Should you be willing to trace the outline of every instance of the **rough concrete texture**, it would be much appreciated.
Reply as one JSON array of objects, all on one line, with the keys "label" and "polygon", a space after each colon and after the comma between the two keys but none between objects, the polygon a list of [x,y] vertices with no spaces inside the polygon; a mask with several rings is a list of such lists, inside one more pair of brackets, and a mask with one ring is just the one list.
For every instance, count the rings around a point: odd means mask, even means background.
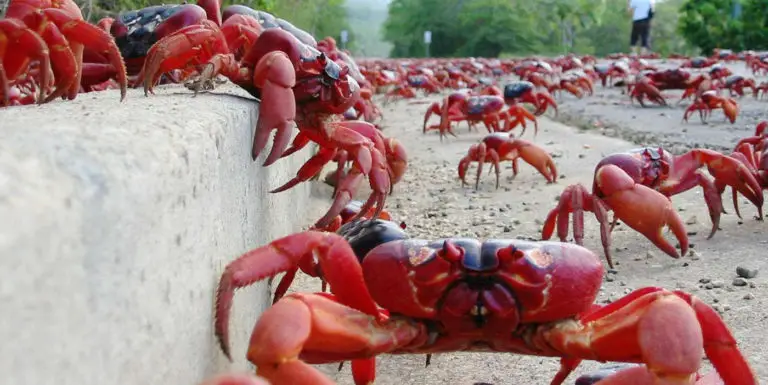
[{"label": "rough concrete texture", "polygon": [[[308,155],[305,151],[266,168],[251,160],[250,148],[257,115],[257,102],[231,86],[222,86],[216,93],[194,97],[182,87],[162,88],[148,99],[140,92],[131,92],[124,103],[114,91],[79,95],[75,101],[0,110],[0,300],[4,322],[0,332],[0,368],[6,384],[196,384],[205,377],[230,368],[215,342],[212,330],[212,304],[219,277],[227,262],[249,249],[300,229],[301,208],[309,202],[309,188],[306,183],[274,196],[267,192],[291,178]],[[233,349],[243,351],[255,319],[268,303],[267,285],[259,284],[238,293],[233,309]],[[238,354],[233,368],[244,371],[247,362]]]}]

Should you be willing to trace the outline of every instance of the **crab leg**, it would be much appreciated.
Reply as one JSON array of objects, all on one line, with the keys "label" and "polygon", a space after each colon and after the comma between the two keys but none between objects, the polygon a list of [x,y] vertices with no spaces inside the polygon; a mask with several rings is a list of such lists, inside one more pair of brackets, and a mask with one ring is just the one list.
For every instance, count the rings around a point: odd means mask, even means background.
[{"label": "crab leg", "polygon": [[362,269],[350,245],[340,236],[334,233],[307,231],[281,238],[244,254],[229,264],[222,275],[219,283],[216,300],[215,323],[215,332],[223,352],[227,357],[231,358],[229,343],[229,314],[235,290],[252,284],[259,281],[293,269],[304,260],[313,261],[312,255],[318,258],[318,264],[324,266],[323,276],[330,286],[332,291],[341,302],[361,312],[375,317],[379,315],[379,311],[366,287],[362,273]]},{"label": "crab leg", "polygon": [[48,47],[44,40],[20,21],[13,19],[0,19],[0,40],[9,42],[0,46],[0,92],[2,96],[1,105],[8,105],[10,101],[10,82],[19,76],[29,65],[29,58],[40,62],[39,76],[40,94],[37,100],[39,104],[44,102],[44,93],[50,82],[51,66]]},{"label": "crab leg", "polygon": [[[704,352],[726,385],[748,385],[757,384],[757,380],[746,360],[738,349],[736,341],[723,321],[713,309],[693,296],[679,291],[672,292],[659,288],[649,287],[636,290],[618,301],[594,311],[580,319],[577,327],[568,322],[541,333],[548,344],[572,357],[592,360],[642,363],[646,366],[635,367],[621,371],[600,381],[599,385],[623,385],[629,383],[641,385],[665,384],[674,385],[694,385],[702,361],[700,353]],[[575,368],[575,361],[570,360],[562,372]],[[630,374],[637,374],[631,381],[627,381]],[[561,384],[553,381],[552,385]]]},{"label": "crab leg", "polygon": [[205,63],[216,54],[225,54],[229,52],[223,35],[216,25],[206,20],[200,24],[190,25],[166,36],[152,46],[147,54],[144,65],[138,77],[143,80],[145,95],[150,93],[162,74],[177,69],[182,69],[192,65]]},{"label": "crab leg", "polygon": [[608,265],[613,268],[610,249],[611,241],[608,219],[607,210],[603,202],[588,192],[586,188],[580,184],[568,186],[561,195],[557,206],[549,212],[542,230],[542,239],[547,240],[551,238],[556,227],[558,237],[562,242],[566,242],[569,228],[569,214],[573,212],[573,232],[575,244],[583,245],[584,231],[584,211],[593,212],[600,226],[601,240]]}]

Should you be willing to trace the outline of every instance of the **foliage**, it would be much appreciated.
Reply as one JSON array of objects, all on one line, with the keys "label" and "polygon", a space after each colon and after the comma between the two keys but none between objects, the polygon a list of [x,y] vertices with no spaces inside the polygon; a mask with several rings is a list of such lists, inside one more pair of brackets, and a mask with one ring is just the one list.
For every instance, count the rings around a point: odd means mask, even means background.
[{"label": "foliage", "polygon": [[680,9],[681,13],[679,28],[681,34],[690,42],[708,54],[715,48],[724,47],[740,50],[744,47],[741,32],[743,28],[741,21],[731,17],[735,0],[686,0]]},{"label": "foliage", "polygon": [[651,34],[651,39],[652,49],[660,54],[665,55],[672,53],[691,54],[695,54],[693,46],[689,45],[685,38],[678,33],[679,17],[679,10],[684,0],[667,0],[657,4],[655,10],[655,15],[652,21]]},{"label": "foliage", "polygon": [[747,49],[760,50],[764,50],[768,49],[768,0],[750,0],[744,5],[742,14],[741,14],[744,30],[743,34],[744,44]]},{"label": "foliage", "polygon": [[[689,42],[708,54],[715,48],[723,48],[736,50],[755,49],[768,49],[768,15],[766,11],[768,7],[768,0],[686,0],[682,6],[679,28],[680,32]],[[737,4],[741,4],[742,10],[740,15],[734,15],[734,9]]]}]

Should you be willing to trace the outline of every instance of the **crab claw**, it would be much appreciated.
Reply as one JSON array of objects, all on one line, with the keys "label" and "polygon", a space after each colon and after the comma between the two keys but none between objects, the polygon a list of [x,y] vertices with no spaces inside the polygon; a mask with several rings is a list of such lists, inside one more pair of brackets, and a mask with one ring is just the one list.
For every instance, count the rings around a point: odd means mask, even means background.
[{"label": "crab claw", "polygon": [[548,92],[541,91],[535,92],[534,96],[536,101],[536,109],[533,115],[539,116],[545,113],[547,109],[551,106],[555,112],[555,116],[559,115],[558,114],[558,106],[554,98]]},{"label": "crab claw", "polygon": [[[655,190],[640,184],[636,184],[632,178],[616,165],[608,164],[598,169],[595,174],[595,183],[600,193],[595,192],[614,212],[616,217],[631,228],[641,233],[660,249],[675,259],[687,253],[688,247],[688,239],[683,222],[676,210],[672,206],[671,202],[667,197]],[[676,249],[663,235],[662,231],[666,225],[670,227],[680,244],[681,254]]]},{"label": "crab claw", "polygon": [[392,186],[398,183],[404,175],[408,165],[407,153],[404,146],[397,140],[392,138],[386,138],[384,140],[386,148],[386,157],[389,168],[390,176],[390,182]]},{"label": "crab claw", "polygon": [[255,133],[251,157],[255,160],[266,145],[272,130],[276,129],[275,139],[270,153],[265,161],[264,167],[274,163],[282,154],[288,146],[292,134],[294,121],[296,114],[295,96],[292,89],[297,81],[294,67],[287,54],[280,51],[273,51],[264,56],[259,62],[254,72],[256,86],[261,89],[261,102],[259,112],[259,119]]},{"label": "crab claw", "polygon": [[498,152],[505,155],[503,160],[511,159],[513,162],[513,168],[517,169],[516,164],[518,158],[522,159],[527,163],[533,166],[546,179],[548,183],[556,183],[558,177],[558,173],[554,161],[547,151],[531,142],[523,139],[512,139],[501,144]]},{"label": "crab claw", "polygon": [[727,98],[722,101],[722,109],[725,115],[730,123],[734,124],[738,115],[740,109],[738,104],[736,100],[732,98]]},{"label": "crab claw", "polygon": [[[644,287],[636,290],[615,302],[582,315],[579,319],[580,328],[568,327],[554,331],[548,338],[550,344],[563,351],[588,352],[589,359],[602,361],[629,362],[639,362],[645,365],[618,368],[614,373],[606,372],[595,385],[642,385],[663,384],[668,385],[715,384],[754,385],[758,383],[756,375],[738,348],[737,342],[728,328],[716,311],[696,297],[682,291],[670,291],[656,287]],[[561,381],[578,365],[578,360],[571,359],[562,363],[558,377]],[[717,372],[701,377],[698,373],[702,365],[702,351]]]}]

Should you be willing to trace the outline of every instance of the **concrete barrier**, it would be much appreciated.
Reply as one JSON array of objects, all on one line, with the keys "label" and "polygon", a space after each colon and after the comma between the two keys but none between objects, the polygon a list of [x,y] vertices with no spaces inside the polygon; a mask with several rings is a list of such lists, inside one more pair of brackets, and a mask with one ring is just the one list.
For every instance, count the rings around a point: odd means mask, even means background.
[{"label": "concrete barrier", "polygon": [[75,101],[0,110],[0,310],[3,319],[0,329],[0,370],[7,385],[56,384],[194,385],[203,378],[220,371],[248,369],[244,356],[250,331],[259,314],[268,304],[268,289],[264,283],[239,292],[233,307],[232,340],[236,363],[232,367],[219,351],[212,330],[212,305],[218,278],[226,263],[244,251],[310,224],[305,211],[311,189],[306,183],[278,195],[267,191],[290,179],[308,156],[308,149],[265,168],[250,159],[252,133],[257,117],[257,103],[232,86],[222,86],[213,94],[193,95],[181,87],[162,88],[149,98],[133,90],[122,104],[114,91],[79,95]]}]

